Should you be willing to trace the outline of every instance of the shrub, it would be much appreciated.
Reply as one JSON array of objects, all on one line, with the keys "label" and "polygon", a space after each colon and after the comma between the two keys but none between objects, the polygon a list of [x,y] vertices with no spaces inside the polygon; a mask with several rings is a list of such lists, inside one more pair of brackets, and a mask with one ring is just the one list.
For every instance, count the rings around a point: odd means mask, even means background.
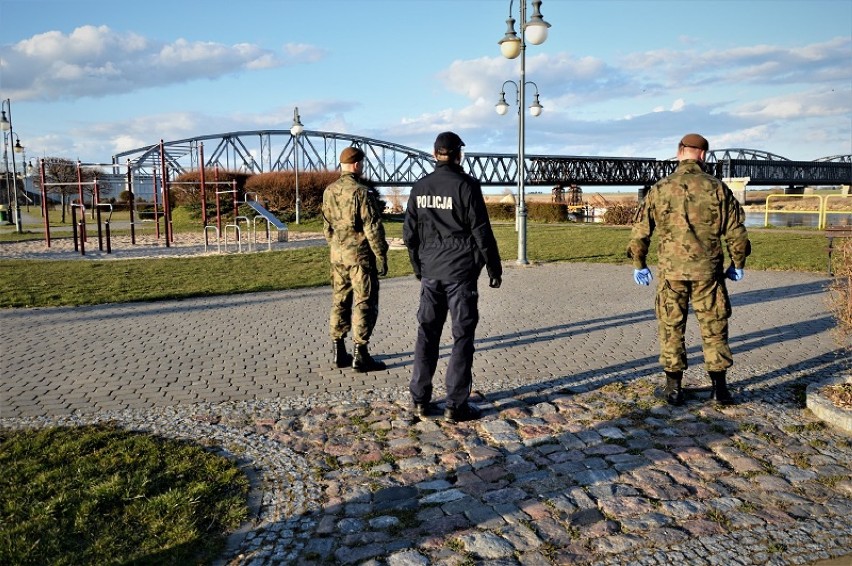
[{"label": "shrub", "polygon": [[[295,216],[295,195],[296,177],[294,171],[277,171],[255,175],[246,182],[246,191],[256,193],[260,201],[264,202],[269,209],[286,220],[292,220]],[[319,171],[317,172],[300,172],[298,176],[300,205],[300,215],[306,217],[319,216],[321,209],[323,192],[327,186],[339,178],[339,173],[335,171]]]},{"label": "shrub", "polygon": [[835,239],[834,251],[832,255],[834,278],[829,287],[829,304],[837,323],[836,334],[838,341],[842,347],[848,350],[852,350],[852,239]]},{"label": "shrub", "polygon": [[[218,171],[218,180],[226,182],[236,181],[237,197],[239,202],[244,202],[248,194],[252,200],[257,200],[284,221],[291,221],[295,218],[296,174],[292,171],[279,171],[250,175],[240,172]],[[300,214],[304,219],[321,215],[322,196],[326,187],[339,178],[339,171],[307,171],[299,173],[298,181],[300,204]],[[171,193],[174,206],[185,206],[191,219],[200,219],[201,213],[200,174],[197,170],[180,176],[174,185]],[[208,217],[216,215],[216,191],[227,191],[229,186],[212,184],[214,176],[212,172],[206,172],[205,181],[209,182],[206,188]],[[233,215],[233,197],[230,193],[219,196],[220,211],[222,215],[229,217]],[[370,187],[373,194],[378,200],[379,210],[383,211],[386,204],[372,182],[365,179],[364,183]],[[239,214],[252,214],[244,211]]]},{"label": "shrub", "polygon": [[563,222],[567,220],[568,214],[568,209],[566,203],[538,202],[527,202],[528,220],[532,221],[548,223],[557,222]]},{"label": "shrub", "polygon": [[[568,209],[566,203],[539,202],[533,201],[527,203],[527,217],[529,221],[548,223],[563,222],[568,221]],[[512,202],[486,202],[486,207],[491,221],[515,221],[516,211],[516,205]]]},{"label": "shrub", "polygon": [[515,203],[491,202],[486,202],[486,208],[491,221],[515,221]]},{"label": "shrub", "polygon": [[639,207],[639,204],[615,204],[608,207],[603,216],[603,223],[615,225],[627,225],[632,224]]},{"label": "shrub", "polygon": [[387,202],[383,199],[381,194],[376,183],[370,180],[363,180],[362,178],[362,182],[369,187],[369,191],[371,195],[376,201],[378,206],[378,210],[380,214],[383,214],[387,206]]},{"label": "shrub", "polygon": [[[205,189],[208,202],[212,202],[215,209],[215,192],[228,190],[232,187],[221,184],[213,184],[214,182],[223,183],[230,183],[236,180],[237,198],[243,201],[246,184],[251,174],[237,171],[219,170],[205,170]],[[196,170],[182,174],[170,185],[170,191],[172,206],[200,204],[201,198],[200,171]],[[226,202],[231,203],[233,198],[229,195],[220,195],[222,207],[226,207]]]},{"label": "shrub", "polygon": [[[185,221],[191,225],[200,225],[201,215],[201,203],[195,204],[188,204],[176,207],[172,209],[172,221],[176,223],[180,221]],[[212,224],[215,219],[215,202],[207,202],[208,225]],[[222,211],[223,218],[229,219],[233,216],[232,212],[233,210],[230,204],[227,209]]]}]

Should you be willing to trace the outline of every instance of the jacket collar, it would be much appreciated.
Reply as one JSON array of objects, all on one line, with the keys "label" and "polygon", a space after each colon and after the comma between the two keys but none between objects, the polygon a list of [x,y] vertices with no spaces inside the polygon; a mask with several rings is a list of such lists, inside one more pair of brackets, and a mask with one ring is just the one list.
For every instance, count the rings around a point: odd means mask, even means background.
[{"label": "jacket collar", "polygon": [[700,161],[693,159],[687,159],[680,161],[677,167],[678,171],[688,172],[692,173],[703,172],[703,165]]},{"label": "jacket collar", "polygon": [[440,169],[447,169],[458,172],[463,172],[461,165],[451,161],[436,161],[436,168],[435,166],[436,171]]}]

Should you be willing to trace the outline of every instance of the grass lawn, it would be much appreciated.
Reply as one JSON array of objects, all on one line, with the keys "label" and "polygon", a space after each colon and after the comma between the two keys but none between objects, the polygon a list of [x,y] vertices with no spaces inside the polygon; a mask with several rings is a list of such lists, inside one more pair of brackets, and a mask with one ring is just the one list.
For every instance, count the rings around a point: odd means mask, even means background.
[{"label": "grass lawn", "polygon": [[247,516],[248,480],[235,464],[192,444],[108,427],[89,426],[21,431],[0,430],[0,507],[3,519],[0,523],[0,565],[34,564],[73,565],[84,564],[188,564],[209,563],[223,552],[226,532],[236,529]]},{"label": "grass lawn", "polygon": [[[150,301],[185,298],[195,296],[258,292],[328,285],[328,251],[325,245],[311,248],[259,253],[231,254],[193,258],[170,258],[98,261],[64,260],[0,260],[0,308],[98,304],[113,302]],[[625,250],[630,234],[629,228],[588,224],[532,224],[528,226],[527,255],[530,262],[582,262],[626,264]],[[825,271],[826,241],[822,233],[817,231],[763,229],[750,231],[753,251],[746,269],[807,271],[816,272]],[[494,229],[504,261],[517,260],[517,235],[512,224],[495,224]],[[389,278],[412,274],[406,250],[392,250],[389,255]],[[401,237],[401,223],[388,221],[386,228],[389,238]],[[298,226],[297,230],[318,231],[321,226],[316,221]],[[656,262],[654,241],[649,264]]]}]

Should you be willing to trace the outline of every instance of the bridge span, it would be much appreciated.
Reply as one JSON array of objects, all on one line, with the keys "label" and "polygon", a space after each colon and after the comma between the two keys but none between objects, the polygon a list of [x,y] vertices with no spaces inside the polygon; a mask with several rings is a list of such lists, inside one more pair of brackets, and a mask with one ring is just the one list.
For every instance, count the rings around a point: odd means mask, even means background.
[{"label": "bridge span", "polygon": [[[434,168],[432,153],[394,143],[350,134],[306,130],[296,138],[287,130],[257,130],[205,135],[162,143],[162,157],[159,143],[115,154],[111,162],[118,166],[129,164],[137,175],[146,176],[157,174],[162,158],[170,170],[178,174],[198,169],[202,154],[205,168],[216,167],[253,173],[293,170],[297,162],[301,171],[318,171],[337,168],[340,150],[352,144],[365,152],[365,176],[383,187],[409,186]],[[748,149],[719,149],[708,152],[706,170],[719,178],[750,178],[749,186],[831,186],[852,184],[852,155],[831,156],[812,161],[795,161],[763,151]],[[583,186],[624,186],[647,187],[672,172],[677,164],[673,159],[661,160],[648,158],[585,156],[525,155],[525,186],[548,186],[577,184]],[[464,167],[486,186],[516,186],[519,168],[517,154],[466,153]]]}]

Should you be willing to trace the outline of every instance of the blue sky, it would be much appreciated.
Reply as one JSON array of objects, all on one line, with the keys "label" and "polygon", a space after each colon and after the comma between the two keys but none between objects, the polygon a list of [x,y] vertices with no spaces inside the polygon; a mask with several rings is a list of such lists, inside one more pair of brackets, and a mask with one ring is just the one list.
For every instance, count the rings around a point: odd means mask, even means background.
[{"label": "blue sky", "polygon": [[[514,153],[517,149],[517,110],[500,117],[494,110],[503,81],[519,79],[519,63],[501,57],[497,43],[505,32],[510,0],[181,0],[140,2],[85,0],[0,0],[0,99],[11,99],[14,128],[30,157],[56,156],[96,163],[108,162],[114,153],[166,140],[239,130],[289,129],[297,105],[306,129],[342,132],[429,150],[436,133],[450,129],[460,134],[470,152]],[[852,0],[725,0],[721,1],[543,0],[542,15],[552,26],[546,43],[527,47],[527,80],[536,82],[544,110],[539,118],[527,117],[527,153],[671,158],[681,135],[694,130],[707,136],[713,148],[752,148],[803,161],[852,152]],[[512,104],[515,91],[509,86],[506,97]],[[517,0],[512,15],[519,20]]]}]

